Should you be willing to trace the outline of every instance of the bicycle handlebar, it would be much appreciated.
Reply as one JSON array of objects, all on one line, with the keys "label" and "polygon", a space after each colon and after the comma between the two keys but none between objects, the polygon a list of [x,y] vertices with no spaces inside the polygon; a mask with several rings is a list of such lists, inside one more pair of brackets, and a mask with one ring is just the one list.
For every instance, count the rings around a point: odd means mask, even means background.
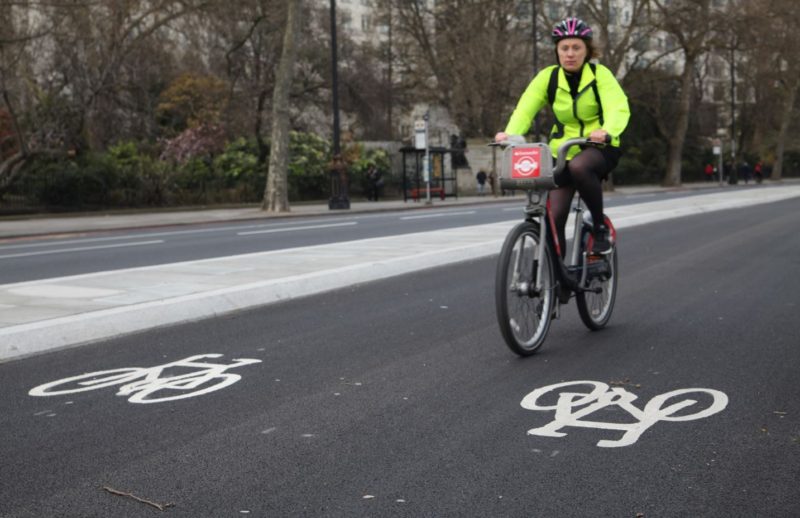
[{"label": "bicycle handlebar", "polygon": [[582,137],[570,139],[567,140],[558,147],[557,158],[553,173],[555,175],[561,172],[564,168],[566,164],[566,157],[571,147],[578,145],[586,145],[600,148],[605,146],[608,143],[610,143],[610,135],[607,134],[606,141],[602,143],[594,142],[588,138]]}]

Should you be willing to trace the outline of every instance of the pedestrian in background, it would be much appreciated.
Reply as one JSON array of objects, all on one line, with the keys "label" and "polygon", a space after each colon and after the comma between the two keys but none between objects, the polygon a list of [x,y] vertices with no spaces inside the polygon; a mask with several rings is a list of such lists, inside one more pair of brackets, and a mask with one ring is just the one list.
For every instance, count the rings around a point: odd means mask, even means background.
[{"label": "pedestrian in background", "polygon": [[763,165],[761,161],[760,160],[755,164],[754,168],[754,171],[755,181],[760,184],[763,180]]},{"label": "pedestrian in background", "polygon": [[369,189],[368,200],[377,201],[379,200],[380,190],[384,183],[381,172],[372,164],[368,169],[367,176]]},{"label": "pedestrian in background", "polygon": [[714,167],[710,163],[705,166],[704,172],[706,180],[707,181],[713,181],[714,171]]},{"label": "pedestrian in background", "polygon": [[476,176],[477,184],[477,191],[479,196],[485,195],[485,186],[487,178],[487,174],[483,170],[479,170]]},{"label": "pedestrian in background", "polygon": [[746,184],[751,180],[752,170],[748,162],[746,160],[742,162],[739,171],[740,175],[744,180]]}]

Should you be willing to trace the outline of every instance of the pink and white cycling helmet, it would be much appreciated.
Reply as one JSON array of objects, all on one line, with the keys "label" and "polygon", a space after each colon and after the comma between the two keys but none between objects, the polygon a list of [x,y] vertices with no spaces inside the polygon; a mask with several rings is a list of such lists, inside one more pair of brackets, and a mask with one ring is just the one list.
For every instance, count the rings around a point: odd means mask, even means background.
[{"label": "pink and white cycling helmet", "polygon": [[567,38],[579,38],[585,40],[592,40],[593,36],[593,30],[585,22],[578,18],[574,17],[569,17],[557,24],[554,28],[552,34],[553,43],[557,43],[561,40]]}]

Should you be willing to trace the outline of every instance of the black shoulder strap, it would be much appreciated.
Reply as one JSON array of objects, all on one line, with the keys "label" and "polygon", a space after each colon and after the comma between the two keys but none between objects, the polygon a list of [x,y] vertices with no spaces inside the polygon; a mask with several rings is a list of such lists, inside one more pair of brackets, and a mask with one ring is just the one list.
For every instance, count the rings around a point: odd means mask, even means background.
[{"label": "black shoulder strap", "polygon": [[555,100],[556,92],[558,84],[558,75],[560,68],[559,66],[555,66],[552,70],[548,85],[547,93],[548,99],[548,103],[552,106]]},{"label": "black shoulder strap", "polygon": [[604,125],[604,121],[603,110],[602,104],[598,89],[597,82],[597,76],[596,72],[597,68],[594,63],[590,63],[590,67],[595,78],[591,85],[598,105],[599,117],[599,122],[601,126]]},{"label": "black shoulder strap", "polygon": [[[560,66],[555,66],[553,69],[549,80],[547,93],[548,99],[551,109],[555,100],[558,83]],[[554,124],[550,137],[554,139],[560,138],[564,136],[564,125],[561,123],[553,110]]]}]

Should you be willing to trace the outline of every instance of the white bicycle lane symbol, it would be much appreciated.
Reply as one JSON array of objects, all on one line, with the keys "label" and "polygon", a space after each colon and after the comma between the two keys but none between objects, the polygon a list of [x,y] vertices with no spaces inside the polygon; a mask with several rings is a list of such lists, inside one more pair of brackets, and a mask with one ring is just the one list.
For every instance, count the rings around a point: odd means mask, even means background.
[{"label": "white bicycle lane symbol", "polygon": [[[708,417],[725,409],[728,403],[727,394],[717,390],[701,388],[679,389],[655,396],[646,403],[643,409],[638,408],[631,403],[637,399],[636,395],[620,387],[609,388],[607,384],[595,381],[569,381],[536,389],[523,398],[521,405],[524,409],[541,411],[556,410],[553,421],[544,426],[529,430],[527,434],[548,437],[564,437],[566,433],[558,431],[565,426],[618,430],[625,432],[619,440],[599,440],[597,447],[622,447],[634,444],[645,431],[659,421],[688,421]],[[637,421],[632,423],[617,423],[582,420],[586,416],[604,408],[615,405],[628,412]],[[700,393],[705,394],[704,399],[712,398],[712,403],[707,407],[693,413],[676,414],[699,402],[689,397],[666,406],[667,401],[672,398]],[[541,399],[548,393],[558,393],[557,401],[554,405],[540,404]],[[563,390],[587,385],[593,387],[589,393],[575,390]]]},{"label": "white bicycle lane symbol", "polygon": [[[222,364],[199,361],[208,358],[219,358],[223,354],[201,354],[166,364],[148,368],[138,367],[120,368],[83,374],[39,385],[29,391],[29,396],[53,396],[78,393],[121,385],[116,395],[126,397],[130,403],[150,404],[194,397],[225,388],[241,379],[241,375],[225,372],[229,369],[262,362],[257,359],[233,359],[231,364]],[[186,373],[162,376],[167,369],[188,369],[194,369]]]}]

